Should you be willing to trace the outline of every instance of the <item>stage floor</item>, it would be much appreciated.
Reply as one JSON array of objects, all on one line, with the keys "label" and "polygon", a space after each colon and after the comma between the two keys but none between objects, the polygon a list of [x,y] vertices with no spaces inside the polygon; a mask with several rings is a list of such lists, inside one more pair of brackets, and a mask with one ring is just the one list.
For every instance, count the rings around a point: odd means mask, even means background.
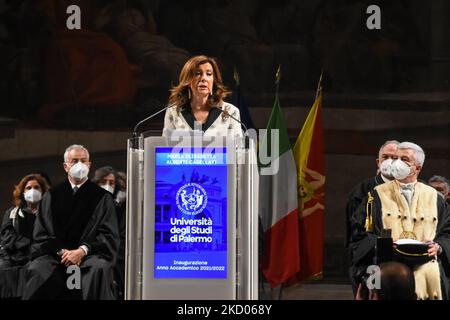
[{"label": "stage floor", "polygon": [[[281,300],[353,300],[353,295],[351,285],[347,284],[333,284],[320,282],[322,283],[309,283],[291,287],[283,289],[281,296]],[[260,299],[264,300],[279,299],[279,290],[277,289],[270,291],[267,285],[264,291],[260,291]]]}]

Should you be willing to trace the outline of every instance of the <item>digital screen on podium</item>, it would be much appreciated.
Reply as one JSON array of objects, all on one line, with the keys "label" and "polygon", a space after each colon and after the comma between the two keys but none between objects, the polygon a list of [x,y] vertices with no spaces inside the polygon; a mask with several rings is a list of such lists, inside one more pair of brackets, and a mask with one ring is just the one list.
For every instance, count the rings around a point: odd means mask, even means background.
[{"label": "digital screen on podium", "polygon": [[187,148],[175,147],[156,147],[155,174],[155,229],[154,278],[227,278],[227,167],[226,148],[222,147]]}]

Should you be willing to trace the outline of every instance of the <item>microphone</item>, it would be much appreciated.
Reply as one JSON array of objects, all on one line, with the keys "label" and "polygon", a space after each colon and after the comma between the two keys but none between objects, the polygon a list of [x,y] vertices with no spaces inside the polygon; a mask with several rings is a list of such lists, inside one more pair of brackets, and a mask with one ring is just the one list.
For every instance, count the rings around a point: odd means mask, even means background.
[{"label": "microphone", "polygon": [[245,149],[248,149],[249,147],[249,138],[247,133],[248,129],[246,125],[240,120],[233,116],[227,111],[226,110],[222,110],[219,106],[216,106],[217,109],[224,114],[229,117],[241,124],[245,129],[244,135],[245,139]]},{"label": "microphone", "polygon": [[132,134],[133,138],[137,138],[138,133],[137,131],[138,127],[147,121],[151,119],[162,112],[174,106],[176,104],[173,104],[166,106],[162,109],[154,113],[142,120],[137,123],[134,128]]}]

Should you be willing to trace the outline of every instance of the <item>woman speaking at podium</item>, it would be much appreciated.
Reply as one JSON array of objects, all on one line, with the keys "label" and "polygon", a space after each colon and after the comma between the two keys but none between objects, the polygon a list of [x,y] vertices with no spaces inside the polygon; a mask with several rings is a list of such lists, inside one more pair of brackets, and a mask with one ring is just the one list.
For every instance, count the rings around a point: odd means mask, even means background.
[{"label": "woman speaking at podium", "polygon": [[168,103],[171,107],[166,110],[164,125],[163,135],[167,135],[168,131],[173,130],[189,131],[198,130],[202,130],[205,136],[224,136],[228,135],[237,136],[242,136],[239,110],[233,105],[222,100],[230,93],[223,83],[221,74],[217,64],[213,58],[202,55],[192,57],[186,62],[181,71],[178,84],[172,88]]}]

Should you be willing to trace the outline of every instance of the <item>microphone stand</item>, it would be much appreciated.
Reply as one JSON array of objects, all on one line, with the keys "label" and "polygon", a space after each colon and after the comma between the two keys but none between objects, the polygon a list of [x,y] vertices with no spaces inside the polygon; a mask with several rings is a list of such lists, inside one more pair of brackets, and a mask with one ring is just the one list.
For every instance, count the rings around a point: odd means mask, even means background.
[{"label": "microphone stand", "polygon": [[173,106],[174,105],[169,105],[158,111],[152,114],[146,118],[138,122],[135,126],[133,130],[133,138],[136,138],[137,136],[137,130],[139,126],[157,115],[164,111]]},{"label": "microphone stand", "polygon": [[166,110],[174,106],[176,104],[172,104],[172,105],[167,106],[160,110],[154,113],[142,120],[137,123],[134,127],[132,132],[132,136],[133,142],[138,136],[138,127],[144,123],[149,120]]},{"label": "microphone stand", "polygon": [[219,111],[223,113],[227,116],[228,116],[239,123],[243,126],[245,130],[244,134],[245,144],[245,149],[249,149],[249,138],[248,133],[247,135],[248,130],[247,126],[241,121],[235,117],[230,114],[230,113],[226,111],[221,109],[220,107],[216,107]]}]

